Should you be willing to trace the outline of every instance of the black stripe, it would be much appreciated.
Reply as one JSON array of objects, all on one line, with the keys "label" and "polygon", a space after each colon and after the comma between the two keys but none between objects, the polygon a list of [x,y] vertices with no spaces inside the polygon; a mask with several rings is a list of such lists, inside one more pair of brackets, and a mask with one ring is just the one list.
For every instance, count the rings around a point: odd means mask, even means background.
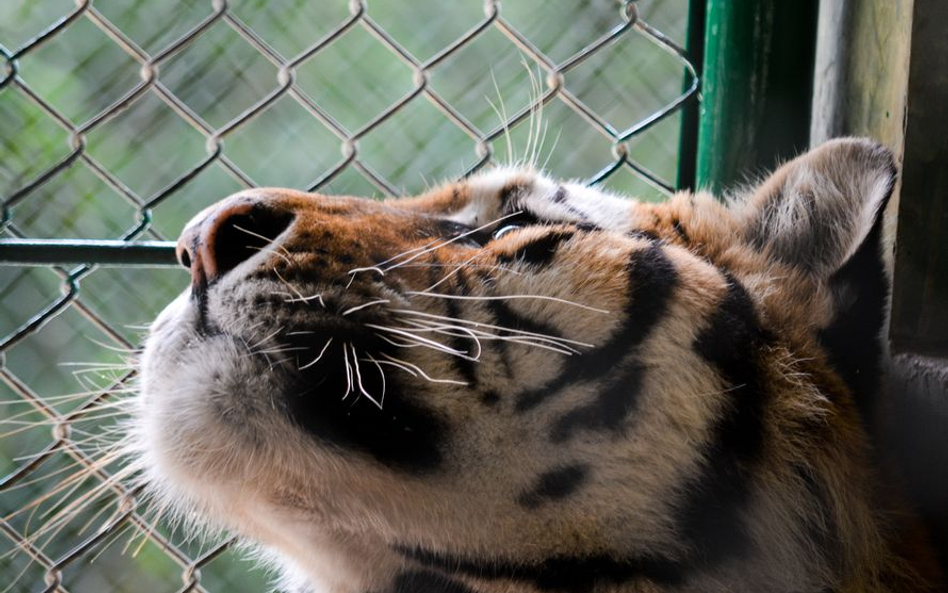
[{"label": "black stripe", "polygon": [[[284,398],[287,416],[321,444],[365,454],[385,466],[395,470],[419,474],[437,471],[442,463],[441,449],[450,432],[444,421],[434,412],[420,403],[425,393],[416,388],[404,389],[398,372],[385,372],[386,393],[382,410],[359,393],[351,393],[343,400],[347,387],[342,341],[337,337],[326,351],[319,363],[296,374],[294,384],[286,388]],[[354,345],[359,353],[370,353],[378,359],[381,352],[394,350],[372,336],[358,336],[348,328],[345,340]],[[316,329],[319,334],[288,336],[286,344],[291,347],[309,346],[314,357],[334,333]],[[373,363],[361,362],[360,367],[363,386],[371,394],[381,397],[382,381],[378,368]]]},{"label": "black stripe", "polygon": [[819,331],[818,338],[828,354],[830,364],[836,370],[852,392],[864,423],[873,428],[882,367],[883,351],[882,336],[889,285],[881,255],[881,237],[882,229],[881,216],[857,251],[828,281],[833,295],[834,317],[829,326]]},{"label": "black stripe", "polygon": [[521,198],[531,190],[533,186],[532,180],[524,180],[518,179],[504,185],[499,194],[501,211],[511,211],[517,209]]},{"label": "black stripe", "polygon": [[[551,201],[555,203],[560,204],[571,214],[585,220],[587,217],[585,213],[577,209],[567,202],[568,191],[564,185],[558,185],[554,193],[550,198]],[[593,227],[596,226],[591,223],[578,223],[581,224],[588,224]],[[580,229],[584,231],[588,229]]]},{"label": "black stripe", "polygon": [[[504,372],[508,378],[513,378],[516,374],[507,343],[503,340],[489,340],[491,341],[482,342],[487,344],[498,353]],[[475,272],[475,277],[482,286],[491,286],[495,283],[495,279],[488,274],[483,272]],[[495,301],[487,301],[484,303],[493,314],[495,318],[499,322],[498,313],[501,309],[492,305]]]},{"label": "black stripe", "polygon": [[629,237],[651,241],[661,241],[661,238],[654,232],[649,230],[639,229],[634,229],[627,233]]},{"label": "black stripe", "polygon": [[[471,226],[447,219],[431,218],[419,223],[417,230],[419,235],[426,238],[447,239],[452,240],[455,245],[463,245],[481,247],[491,239],[490,234],[484,230],[477,231]],[[376,258],[376,261],[383,261],[386,257]]]},{"label": "black stripe", "polygon": [[601,227],[594,223],[590,222],[578,222],[576,223],[571,223],[573,227],[580,231],[587,232],[594,232],[603,231],[602,227]]},{"label": "black stripe", "polygon": [[793,467],[794,473],[800,478],[812,503],[807,514],[803,519],[808,541],[815,545],[819,558],[832,568],[833,572],[840,572],[844,570],[844,555],[840,543],[838,520],[835,513],[829,486],[810,468],[796,463]]},{"label": "black stripe", "polygon": [[684,228],[679,218],[674,218],[672,222],[673,226],[673,229],[681,240],[686,243],[690,242],[690,238],[687,232]]},{"label": "black stripe", "polygon": [[[476,361],[452,355],[450,359],[459,373],[471,389],[476,388],[479,382],[477,372]],[[461,352],[472,353],[473,343],[470,338],[458,336],[451,336],[448,341],[450,347]],[[459,301],[452,299],[444,299],[447,316],[453,319],[463,319]],[[453,277],[457,285],[458,294],[469,294],[469,287],[461,270]],[[433,276],[432,285],[441,280],[440,272],[437,272],[438,268],[431,268],[429,275],[429,281]]]},{"label": "black stripe", "polygon": [[462,583],[431,571],[415,570],[398,573],[395,578],[392,586],[391,593],[474,593],[474,591]]},{"label": "black stripe", "polygon": [[593,402],[576,408],[561,416],[553,425],[550,436],[551,440],[556,443],[566,442],[581,430],[604,431],[619,431],[637,406],[639,392],[646,368],[635,362],[630,362],[619,376],[611,379],[611,383],[599,392]]},{"label": "black stripe", "polygon": [[681,584],[686,574],[686,568],[675,561],[658,555],[647,557],[623,559],[603,555],[585,556],[557,556],[535,563],[517,563],[508,561],[480,559],[472,560],[452,555],[430,551],[419,548],[397,547],[397,551],[423,565],[441,570],[453,575],[462,575],[485,580],[505,580],[528,584],[542,591],[558,591],[568,593],[587,593],[600,586],[617,585],[637,580],[647,580],[662,585],[671,586]]},{"label": "black stripe", "polygon": [[551,197],[551,200],[555,203],[561,203],[565,201],[567,194],[566,187],[562,185],[558,185],[554,193]]},{"label": "black stripe", "polygon": [[759,369],[759,358],[762,350],[772,340],[759,325],[754,304],[743,285],[728,275],[728,288],[725,296],[706,326],[696,338],[693,347],[698,354],[717,369],[725,380],[728,396],[734,405],[722,415],[718,433],[727,452],[733,452],[736,460],[749,461],[756,459],[762,449],[763,435],[763,415],[767,394]]},{"label": "black stripe", "polygon": [[728,277],[729,283],[725,296],[705,327],[696,338],[693,347],[698,354],[717,369],[724,380],[728,407],[720,412],[712,427],[710,439],[704,454],[705,461],[700,471],[686,486],[689,494],[681,505],[678,517],[680,529],[689,540],[696,555],[695,561],[704,566],[713,565],[748,551],[749,540],[741,518],[741,509],[746,506],[752,474],[761,457],[764,445],[764,414],[768,393],[759,370],[759,356],[771,338],[760,327],[752,301],[745,289],[736,279]]},{"label": "black stripe", "polygon": [[644,340],[665,313],[678,279],[675,268],[658,243],[652,243],[646,248],[632,252],[627,268],[629,289],[624,322],[606,344],[594,350],[569,358],[560,373],[544,386],[519,394],[516,411],[524,412],[532,409],[558,393],[565,387],[579,382],[597,380],[609,376],[620,362]]},{"label": "black stripe", "polygon": [[[516,330],[531,332],[558,338],[562,337],[559,331],[550,324],[525,317],[514,310],[504,302],[500,300],[488,300],[486,303],[487,307],[494,316],[499,326]],[[496,343],[503,344],[502,340]]]},{"label": "black stripe", "polygon": [[492,407],[496,406],[499,402],[501,398],[499,393],[494,390],[488,390],[480,393],[480,400],[484,405],[488,407]]},{"label": "black stripe", "polygon": [[544,266],[552,260],[560,244],[573,237],[574,231],[557,230],[548,232],[518,247],[513,253],[497,255],[498,262],[504,263],[518,262],[538,266]]},{"label": "black stripe", "polygon": [[569,496],[578,490],[587,479],[590,467],[586,464],[574,464],[559,467],[541,474],[531,488],[520,495],[517,500],[518,504],[527,508],[534,509],[547,502],[560,500]]}]

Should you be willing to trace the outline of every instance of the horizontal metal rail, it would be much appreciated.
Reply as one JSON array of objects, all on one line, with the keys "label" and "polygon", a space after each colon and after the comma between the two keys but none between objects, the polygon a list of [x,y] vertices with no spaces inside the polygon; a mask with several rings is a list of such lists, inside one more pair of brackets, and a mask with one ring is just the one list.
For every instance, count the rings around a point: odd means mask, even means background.
[{"label": "horizontal metal rail", "polygon": [[165,241],[79,240],[45,239],[0,239],[0,265],[29,266],[92,264],[103,266],[178,266],[175,253],[175,242]]}]

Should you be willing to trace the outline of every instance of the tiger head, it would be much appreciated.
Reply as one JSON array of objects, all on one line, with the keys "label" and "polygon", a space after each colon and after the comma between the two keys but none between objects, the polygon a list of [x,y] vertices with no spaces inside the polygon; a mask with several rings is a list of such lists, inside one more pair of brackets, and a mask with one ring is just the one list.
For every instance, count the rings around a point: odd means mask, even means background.
[{"label": "tiger head", "polygon": [[706,194],[681,193],[662,204],[640,203],[575,183],[559,183],[533,170],[498,168],[411,198],[378,201],[274,189],[247,189],[205,210],[191,221],[178,242],[179,259],[191,271],[191,287],[164,310],[152,326],[142,359],[135,442],[152,493],[181,512],[199,515],[263,545],[285,569],[287,586],[339,592],[681,591],[883,589],[894,555],[859,416],[877,390],[887,284],[881,248],[881,212],[897,177],[891,154],[867,140],[845,139],[826,144],[780,168],[757,188],[726,205]]}]

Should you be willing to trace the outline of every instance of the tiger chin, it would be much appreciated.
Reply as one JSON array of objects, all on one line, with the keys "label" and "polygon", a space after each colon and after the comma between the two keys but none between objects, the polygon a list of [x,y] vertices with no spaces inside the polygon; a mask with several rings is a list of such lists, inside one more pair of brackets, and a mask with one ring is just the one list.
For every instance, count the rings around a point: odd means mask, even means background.
[{"label": "tiger chin", "polygon": [[378,201],[269,188],[240,192],[196,215],[179,238],[178,253],[193,282],[152,324],[141,362],[133,454],[143,460],[149,492],[176,512],[236,532],[281,568],[285,590],[342,593],[684,592],[765,591],[806,593],[940,590],[944,583],[928,562],[923,536],[879,470],[863,425],[878,397],[889,284],[883,259],[882,212],[898,176],[891,153],[868,140],[841,138],[790,161],[745,195],[726,204],[705,193],[680,193],[663,204],[642,203],[525,169],[497,168],[410,198]]}]

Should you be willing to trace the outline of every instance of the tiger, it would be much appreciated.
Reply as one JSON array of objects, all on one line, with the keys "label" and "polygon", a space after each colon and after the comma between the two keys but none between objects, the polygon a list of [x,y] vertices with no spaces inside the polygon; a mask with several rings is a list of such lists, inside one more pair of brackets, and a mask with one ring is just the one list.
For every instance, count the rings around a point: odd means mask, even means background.
[{"label": "tiger", "polygon": [[880,464],[867,429],[867,416],[879,400],[889,288],[882,215],[898,177],[892,152],[866,138],[833,139],[785,163],[763,180],[722,200],[706,192],[681,191],[662,203],[640,201],[575,182],[557,181],[532,167],[498,166],[411,197],[380,199],[328,196],[280,188],[247,189],[207,208],[187,223],[176,248],[192,284],[152,322],[143,350],[131,448],[148,493],[178,516],[235,533],[278,571],[283,590],[312,593],[624,593],[756,591],[822,593],[944,590],[923,530]]}]

